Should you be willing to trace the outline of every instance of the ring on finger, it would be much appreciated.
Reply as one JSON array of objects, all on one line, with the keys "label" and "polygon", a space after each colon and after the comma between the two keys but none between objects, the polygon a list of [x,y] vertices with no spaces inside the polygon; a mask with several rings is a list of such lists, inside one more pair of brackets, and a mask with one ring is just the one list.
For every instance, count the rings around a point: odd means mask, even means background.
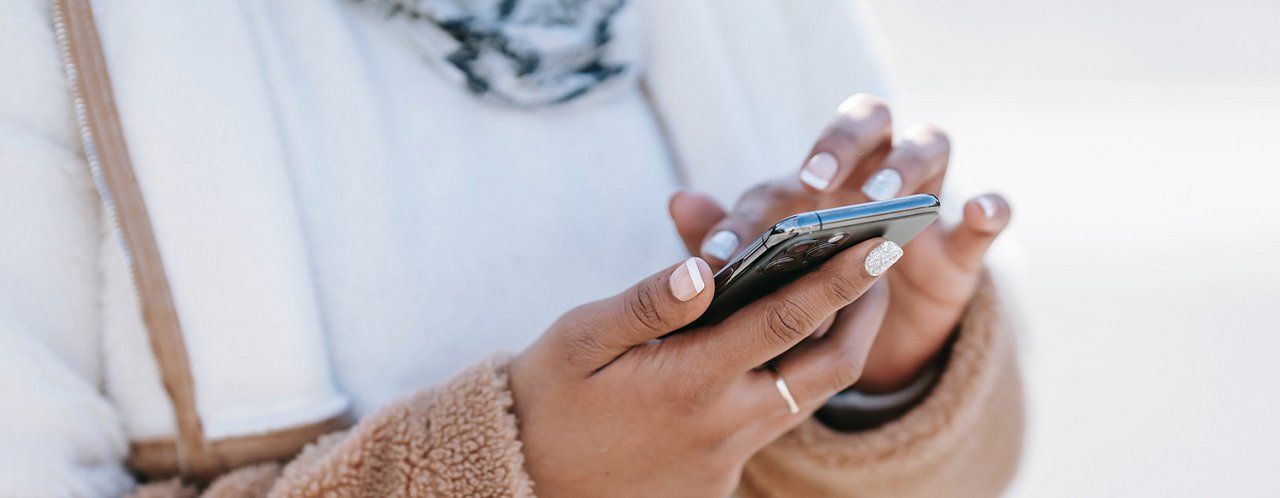
[{"label": "ring on finger", "polygon": [[800,412],[800,409],[780,371],[775,369],[773,372],[775,376],[775,387],[786,404],[790,414],[796,414]]}]

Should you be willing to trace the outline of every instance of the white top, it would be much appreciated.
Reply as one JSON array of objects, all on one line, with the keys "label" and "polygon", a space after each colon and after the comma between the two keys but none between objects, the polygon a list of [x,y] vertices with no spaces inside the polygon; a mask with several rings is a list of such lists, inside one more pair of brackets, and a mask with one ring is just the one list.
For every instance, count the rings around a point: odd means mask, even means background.
[{"label": "white top", "polygon": [[[687,255],[666,214],[667,200],[678,186],[678,172],[654,111],[638,85],[632,85],[620,95],[558,109],[511,111],[483,103],[443,77],[374,16],[358,15],[349,25],[351,38],[361,45],[362,75],[386,103],[369,122],[385,140],[378,144],[377,160],[353,164],[342,161],[295,166],[322,305],[339,385],[352,396],[359,411],[368,411],[405,392],[442,381],[466,365],[496,350],[518,351],[538,336],[558,315],[579,304],[611,295]],[[751,182],[793,170],[806,151],[778,151],[790,159],[742,173]],[[303,105],[334,105],[318,99]],[[333,208],[347,211],[335,220]],[[371,372],[365,365],[387,366]]]},{"label": "white top", "polygon": [[[839,101],[871,84],[840,84],[842,61],[858,64],[858,49],[834,58],[803,46],[828,43],[829,33],[850,36],[846,9],[789,9],[763,1],[698,9],[671,1],[646,4],[650,35],[649,98],[636,83],[611,96],[542,110],[510,110],[487,104],[442,75],[380,17],[348,2],[305,10],[249,1],[242,6],[154,3],[149,16],[116,24],[104,14],[104,35],[115,82],[125,124],[187,335],[202,419],[210,437],[244,434],[268,425],[287,425],[331,414],[348,398],[358,416],[414,389],[440,382],[493,351],[519,351],[565,310],[610,295],[683,256],[665,206],[678,181],[676,156],[695,187],[716,190],[728,204],[749,184],[795,169]],[[198,128],[212,138],[202,148],[173,134]],[[815,56],[825,75],[806,82],[803,55]],[[230,205],[210,183],[236,186],[236,205]],[[260,78],[223,78],[249,65],[261,68]],[[271,370],[274,381],[243,387],[261,370]],[[817,15],[828,15],[826,32],[808,33]],[[300,350],[317,328],[325,330],[324,341]],[[204,88],[208,99],[193,103],[190,88]],[[148,19],[200,19],[200,23],[148,22]],[[179,50],[199,56],[175,60],[167,55]],[[663,127],[668,127],[677,143],[664,143]],[[328,374],[334,385],[314,384]]]},{"label": "white top", "polygon": [[[482,356],[498,350],[517,352],[572,306],[615,293],[684,256],[665,209],[679,177],[730,204],[745,188],[771,176],[795,171],[820,130],[846,95],[861,91],[884,93],[849,3],[769,0],[643,1],[648,53],[644,77],[650,100],[634,84],[610,98],[538,111],[511,111],[484,104],[444,78],[357,2],[177,2],[170,0],[98,0],[93,3],[126,135],[183,325],[202,423],[210,439],[257,433],[321,419],[346,409],[365,414],[398,395],[442,381]],[[25,406],[0,412],[0,461],[21,463],[0,471],[0,494],[27,495],[57,482],[82,495],[117,494],[130,482],[121,463],[129,442],[171,436],[176,432],[120,255],[107,235],[83,159],[45,0],[0,2],[0,208],[0,386],[0,406]]]},{"label": "white top", "polygon": [[[339,386],[353,397],[360,412],[372,410],[396,396],[447,379],[463,367],[497,350],[520,351],[568,308],[613,294],[685,255],[667,214],[667,199],[677,186],[676,173],[649,104],[635,84],[617,96],[568,108],[533,111],[508,110],[487,105],[437,73],[377,19],[360,15],[349,33],[363,44],[363,77],[381,92],[382,105],[369,119],[376,149],[339,156],[316,154],[305,164],[293,164],[324,319]],[[298,103],[301,108],[334,105],[320,98]]]}]

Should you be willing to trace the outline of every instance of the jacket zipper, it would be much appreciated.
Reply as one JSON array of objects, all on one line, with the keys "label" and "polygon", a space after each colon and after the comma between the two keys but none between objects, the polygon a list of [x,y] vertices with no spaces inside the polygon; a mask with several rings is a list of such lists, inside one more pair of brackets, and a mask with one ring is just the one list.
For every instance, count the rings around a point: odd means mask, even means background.
[{"label": "jacket zipper", "polygon": [[[132,268],[135,263],[132,250],[125,237],[120,225],[114,196],[103,174],[94,137],[91,131],[86,108],[86,101],[79,88],[79,69],[71,53],[71,47],[67,32],[66,14],[62,3],[54,0],[52,12],[54,34],[60,50],[67,84],[72,97],[77,129],[95,188],[99,196],[109,230],[124,258],[128,268]],[[190,475],[186,449],[183,444],[183,437],[174,437],[177,462],[181,475]],[[133,271],[126,271],[127,283],[136,303],[142,302]],[[154,349],[148,347],[154,361],[159,365],[159,360]]]}]

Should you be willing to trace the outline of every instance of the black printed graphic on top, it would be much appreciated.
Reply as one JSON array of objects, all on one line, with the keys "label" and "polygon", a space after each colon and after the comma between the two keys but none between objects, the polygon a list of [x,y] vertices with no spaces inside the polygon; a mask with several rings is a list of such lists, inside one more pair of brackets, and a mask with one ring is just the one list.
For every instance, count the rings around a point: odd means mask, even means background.
[{"label": "black printed graphic on top", "polygon": [[626,0],[356,0],[378,8],[430,61],[475,94],[493,102],[518,107],[531,107],[563,103],[631,79],[637,70],[641,42],[639,29],[620,27],[634,25],[626,21],[626,16],[634,16]]}]

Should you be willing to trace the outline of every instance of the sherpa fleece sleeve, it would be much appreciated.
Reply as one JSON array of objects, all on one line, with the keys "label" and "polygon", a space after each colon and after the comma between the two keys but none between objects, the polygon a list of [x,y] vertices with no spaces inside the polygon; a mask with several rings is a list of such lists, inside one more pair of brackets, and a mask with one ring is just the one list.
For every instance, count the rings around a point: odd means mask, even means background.
[{"label": "sherpa fleece sleeve", "polygon": [[323,437],[287,466],[272,487],[269,496],[276,497],[348,496],[513,497],[532,496],[532,483],[523,470],[523,460],[507,377],[506,356],[495,356],[474,365],[443,385],[425,389],[397,401],[366,418],[349,431]]},{"label": "sherpa fleece sleeve", "polygon": [[[532,483],[523,470],[523,462],[506,371],[507,357],[498,354],[470,367],[446,383],[410,394],[366,417],[352,429],[322,436],[288,464],[268,463],[239,468],[213,482],[200,496],[207,498],[310,497],[344,498],[349,497],[533,497]],[[136,498],[195,498],[197,491],[174,480],[140,486],[132,496]]]},{"label": "sherpa fleece sleeve", "polygon": [[[758,454],[748,464],[737,495],[741,498],[855,496],[997,496],[1011,479],[1020,454],[1023,419],[1021,392],[1010,328],[1002,322],[991,283],[984,282],[965,316],[939,382],[921,403],[896,421],[866,432],[840,433],[810,419]],[[205,490],[204,497],[308,497],[454,496],[532,497],[532,484],[525,472],[503,357],[493,357],[465,371],[446,384],[414,393],[371,415],[351,430],[323,437],[286,466],[272,463],[239,469],[219,479]],[[135,497],[193,497],[195,491],[172,482],[141,487]]]},{"label": "sherpa fleece sleeve", "polygon": [[964,317],[943,372],[933,390],[915,408],[894,421],[872,430],[848,433],[833,431],[812,418],[761,451],[747,464],[738,494],[741,498],[856,496],[876,497],[999,496],[1013,476],[1020,456],[1024,419],[1021,385],[1016,364],[1013,332],[999,311],[996,293],[990,281],[985,279]]}]

